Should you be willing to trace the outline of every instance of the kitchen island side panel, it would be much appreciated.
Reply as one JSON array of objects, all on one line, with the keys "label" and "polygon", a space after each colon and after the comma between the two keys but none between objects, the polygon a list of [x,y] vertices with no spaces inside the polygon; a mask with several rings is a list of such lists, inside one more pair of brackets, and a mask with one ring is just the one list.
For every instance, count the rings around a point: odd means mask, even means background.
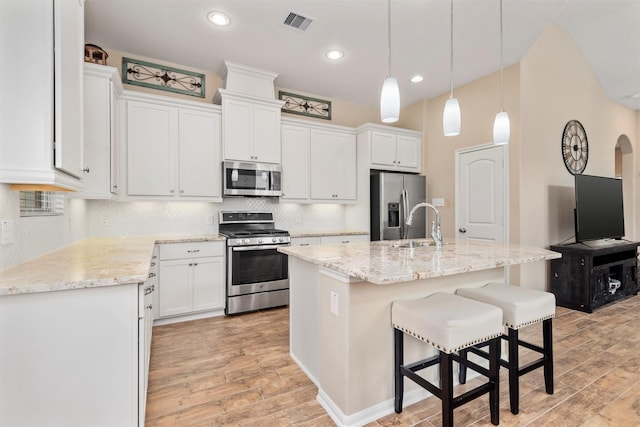
[{"label": "kitchen island side panel", "polygon": [[138,426],[138,284],[12,295],[0,297],[0,426]]},{"label": "kitchen island side panel", "polygon": [[[380,286],[331,271],[294,257],[290,257],[290,274],[291,300],[290,304],[291,342],[291,354],[305,372],[318,386],[318,398],[338,425],[367,422],[393,412],[393,329],[391,325],[391,303],[399,299],[411,299],[427,297],[435,292],[452,292],[461,287],[479,287],[491,281],[504,281],[504,268],[498,268],[468,273]],[[435,350],[427,344],[408,338],[405,353],[407,361],[435,354]],[[405,385],[409,402],[411,395],[425,397],[415,384],[407,381]],[[334,300],[332,308],[332,293]]]}]

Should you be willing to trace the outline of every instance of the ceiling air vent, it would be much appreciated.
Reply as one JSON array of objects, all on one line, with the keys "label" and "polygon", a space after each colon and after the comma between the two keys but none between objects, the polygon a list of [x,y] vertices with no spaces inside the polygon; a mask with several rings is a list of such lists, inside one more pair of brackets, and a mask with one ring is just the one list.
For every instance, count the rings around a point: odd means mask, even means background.
[{"label": "ceiling air vent", "polygon": [[311,19],[305,17],[292,12],[291,11],[284,21],[284,25],[297,29],[301,31],[305,31],[312,21]]}]

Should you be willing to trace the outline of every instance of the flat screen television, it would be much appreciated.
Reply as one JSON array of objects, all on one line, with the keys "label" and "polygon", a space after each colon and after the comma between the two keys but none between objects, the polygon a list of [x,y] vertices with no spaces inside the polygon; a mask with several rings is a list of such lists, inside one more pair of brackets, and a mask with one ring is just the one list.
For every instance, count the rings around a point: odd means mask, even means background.
[{"label": "flat screen television", "polygon": [[575,196],[576,200],[575,219],[575,226],[576,242],[603,239],[620,239],[625,235],[624,226],[623,193],[622,179],[585,175],[575,175]]}]

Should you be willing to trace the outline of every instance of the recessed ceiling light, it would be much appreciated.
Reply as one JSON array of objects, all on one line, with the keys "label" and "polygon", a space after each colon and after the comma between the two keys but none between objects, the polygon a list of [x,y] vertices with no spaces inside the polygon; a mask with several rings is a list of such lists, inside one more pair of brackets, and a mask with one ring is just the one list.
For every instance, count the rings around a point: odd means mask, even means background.
[{"label": "recessed ceiling light", "polygon": [[325,55],[326,58],[332,60],[337,60],[341,59],[344,55],[344,53],[342,51],[338,50],[329,50]]},{"label": "recessed ceiling light", "polygon": [[423,76],[419,75],[413,75],[415,76],[411,77],[410,81],[414,83],[418,83],[423,81]]},{"label": "recessed ceiling light", "polygon": [[228,26],[230,23],[230,18],[225,14],[221,12],[214,12],[216,11],[209,13],[208,16],[209,21],[218,26]]},{"label": "recessed ceiling light", "polygon": [[640,97],[640,93],[636,93],[636,94],[631,95],[630,98],[635,99],[639,99]]}]

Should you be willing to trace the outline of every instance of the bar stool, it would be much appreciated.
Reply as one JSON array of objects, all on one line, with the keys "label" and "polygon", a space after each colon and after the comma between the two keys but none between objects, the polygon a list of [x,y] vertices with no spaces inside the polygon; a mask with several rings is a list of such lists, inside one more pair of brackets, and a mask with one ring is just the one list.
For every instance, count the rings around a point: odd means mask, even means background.
[{"label": "bar stool", "polygon": [[[393,302],[391,310],[395,352],[395,413],[401,413],[404,389],[403,378],[407,377],[440,399],[442,403],[442,412],[443,426],[453,426],[453,410],[458,407],[489,392],[491,422],[496,426],[499,422],[499,377],[500,337],[502,333],[502,311],[497,307],[446,293],[436,293],[428,297],[414,300],[401,300]],[[454,360],[487,377],[487,382],[454,398],[453,389],[453,364]],[[438,355],[409,364],[404,364],[404,333],[430,344],[438,350]],[[463,360],[456,352],[467,347],[489,341],[489,370],[468,360]],[[440,388],[416,374],[416,372],[434,365],[439,365],[440,379]]]},{"label": "bar stool", "polygon": [[[500,365],[509,369],[509,387],[510,409],[513,414],[519,414],[519,377],[543,366],[546,393],[553,394],[554,390],[553,368],[552,333],[552,320],[555,315],[555,297],[552,293],[497,283],[490,283],[482,287],[459,289],[455,293],[463,297],[493,305],[501,308],[503,312],[503,322],[509,333],[502,336],[508,343],[508,361],[500,358]],[[518,334],[519,328],[542,321],[543,333],[543,343],[542,347],[520,340]],[[519,345],[541,354],[540,358],[521,367],[519,363]],[[461,357],[465,359],[469,351],[480,356],[488,357],[487,353],[475,346],[461,352]],[[459,381],[463,384],[466,380],[466,370],[462,365],[459,372]]]}]

